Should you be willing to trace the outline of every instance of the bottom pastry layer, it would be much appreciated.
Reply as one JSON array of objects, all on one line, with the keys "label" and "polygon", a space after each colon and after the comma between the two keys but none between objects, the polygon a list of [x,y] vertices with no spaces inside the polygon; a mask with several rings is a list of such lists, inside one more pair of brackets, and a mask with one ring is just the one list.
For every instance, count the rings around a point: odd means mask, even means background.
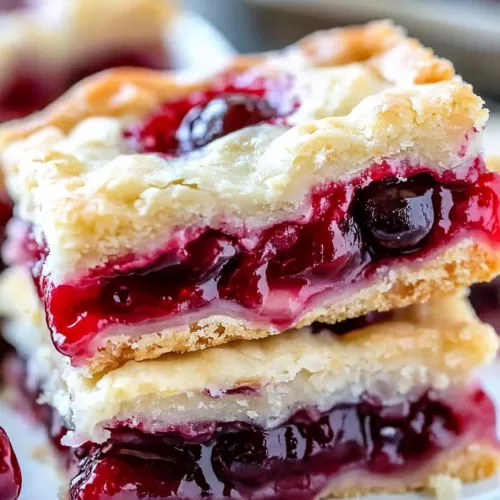
[{"label": "bottom pastry layer", "polygon": [[177,427],[165,432],[148,433],[126,424],[112,430],[110,438],[104,443],[86,443],[76,448],[65,447],[60,443],[65,430],[57,413],[48,406],[37,403],[37,395],[28,389],[23,379],[23,366],[19,362],[17,368],[10,367],[11,388],[15,385],[38,419],[46,425],[71,477],[68,495],[70,500],[94,500],[108,498],[123,500],[143,498],[166,499],[216,499],[231,498],[291,500],[305,500],[354,496],[374,492],[400,492],[424,489],[442,490],[453,486],[452,478],[473,481],[493,475],[499,467],[500,457],[495,434],[495,408],[488,396],[478,387],[459,388],[443,391],[421,389],[396,402],[382,400],[380,396],[365,395],[357,401],[337,404],[329,410],[321,412],[312,408],[298,410],[284,423],[271,429],[243,422],[208,422]]},{"label": "bottom pastry layer", "polygon": [[375,491],[404,491],[431,487],[436,475],[450,475],[466,480],[475,480],[492,474],[498,468],[498,453],[494,445],[494,410],[491,402],[482,391],[477,390],[460,398],[467,403],[467,408],[454,402],[440,399],[441,395],[429,392],[396,405],[386,405],[367,396],[357,403],[341,404],[322,414],[301,410],[286,423],[271,430],[240,423],[210,425],[188,438],[175,432],[150,435],[127,429],[116,430],[104,445],[86,445],[77,450],[77,473],[70,485],[70,499],[98,500],[104,490],[111,498],[232,498],[302,500],[349,496]]}]

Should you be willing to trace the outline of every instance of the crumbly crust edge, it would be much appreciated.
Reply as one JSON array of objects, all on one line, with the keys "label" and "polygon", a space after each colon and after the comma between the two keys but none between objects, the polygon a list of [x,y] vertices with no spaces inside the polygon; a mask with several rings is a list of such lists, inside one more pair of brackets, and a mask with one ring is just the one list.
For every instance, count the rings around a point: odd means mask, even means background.
[{"label": "crumbly crust edge", "polygon": [[494,475],[500,467],[500,451],[490,443],[483,443],[479,442],[466,445],[461,449],[454,449],[442,454],[434,463],[421,474],[417,474],[410,480],[399,485],[381,487],[380,484],[371,484],[368,476],[361,482],[359,476],[356,482],[353,481],[332,489],[317,497],[317,499],[351,498],[371,494],[386,494],[403,493],[424,490],[435,494],[438,500],[455,500],[454,496],[444,496],[439,484],[439,480],[456,478],[465,483],[482,480]]}]

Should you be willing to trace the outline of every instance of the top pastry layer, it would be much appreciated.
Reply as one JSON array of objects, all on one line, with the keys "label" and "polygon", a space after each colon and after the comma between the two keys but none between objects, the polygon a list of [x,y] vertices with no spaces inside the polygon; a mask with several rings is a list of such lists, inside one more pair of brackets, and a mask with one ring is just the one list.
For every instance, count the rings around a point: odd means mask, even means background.
[{"label": "top pastry layer", "polygon": [[[120,256],[154,251],[168,239],[176,229],[191,226],[260,226],[304,215],[310,190],[323,183],[342,179],[381,161],[420,163],[437,168],[452,168],[469,163],[478,153],[478,138],[487,117],[481,99],[455,75],[451,62],[439,58],[389,23],[375,23],[360,27],[339,29],[313,35],[279,53],[240,57],[229,64],[224,73],[203,78],[133,69],[107,72],[83,82],[43,112],[25,120],[5,126],[0,133],[0,143],[9,192],[17,204],[17,215],[33,223],[50,250],[46,265],[56,279],[78,274]],[[124,132],[139,121],[144,120],[164,104],[220,84],[221,78],[231,78],[240,87],[265,81],[269,99],[281,99],[279,106],[288,106],[287,117],[247,127],[217,139],[196,151],[174,156],[139,153]]]}]

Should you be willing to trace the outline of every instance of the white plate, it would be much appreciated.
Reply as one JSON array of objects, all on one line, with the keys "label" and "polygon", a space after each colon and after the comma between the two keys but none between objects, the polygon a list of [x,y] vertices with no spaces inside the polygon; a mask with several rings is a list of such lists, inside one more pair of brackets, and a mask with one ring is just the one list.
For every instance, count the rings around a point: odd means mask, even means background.
[{"label": "white plate", "polygon": [[[21,500],[56,500],[59,485],[57,476],[50,463],[43,463],[38,459],[33,458],[33,450],[39,450],[44,442],[43,431],[31,425],[14,413],[0,404],[0,425],[4,427],[12,441],[23,471],[23,486]],[[495,477],[483,482],[464,486],[462,494],[463,500],[498,500],[500,496],[500,474]],[[481,379],[486,389],[495,401],[499,415],[500,413],[500,361],[481,372]],[[429,497],[416,494],[408,494],[406,495],[388,495],[366,497],[362,500],[422,500]],[[500,438],[500,424],[497,429]],[[49,453],[41,455],[48,458]]]}]

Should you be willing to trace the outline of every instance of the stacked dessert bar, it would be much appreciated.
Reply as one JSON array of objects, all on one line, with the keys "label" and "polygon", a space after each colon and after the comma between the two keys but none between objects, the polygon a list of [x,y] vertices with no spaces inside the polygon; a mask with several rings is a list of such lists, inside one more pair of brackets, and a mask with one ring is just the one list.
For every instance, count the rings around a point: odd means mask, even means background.
[{"label": "stacked dessert bar", "polygon": [[9,336],[24,360],[24,393],[35,396],[58,447],[66,446],[70,499],[167,498],[315,499],[430,488],[449,493],[458,480],[471,481],[495,474],[499,464],[494,407],[473,376],[474,370],[494,358],[499,342],[492,328],[478,321],[462,288],[498,275],[500,176],[487,170],[481,155],[481,133],[488,115],[481,100],[454,72],[454,67],[387,22],[314,34],[282,52],[237,58],[223,71],[203,78],[137,69],[114,70],[86,80],[39,114],[3,127],[0,133],[1,159],[9,192],[15,202],[16,219],[10,224],[4,255],[11,267],[3,276],[0,292]]}]

